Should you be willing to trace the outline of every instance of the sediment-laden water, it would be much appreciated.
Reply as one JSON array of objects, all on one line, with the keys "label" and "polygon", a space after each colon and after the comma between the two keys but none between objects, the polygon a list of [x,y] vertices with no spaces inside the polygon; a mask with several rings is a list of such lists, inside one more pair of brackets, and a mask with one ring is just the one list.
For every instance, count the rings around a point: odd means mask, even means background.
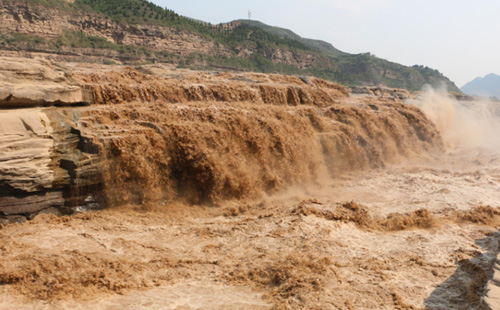
[{"label": "sediment-laden water", "polygon": [[107,209],[68,217],[41,214],[28,222],[9,225],[0,229],[0,309],[7,309],[268,309],[479,309],[486,282],[491,276],[491,265],[498,252],[500,213],[500,140],[495,132],[500,124],[497,104],[490,102],[458,102],[435,92],[429,92],[414,101],[405,103],[369,97],[350,97],[331,105],[299,104],[274,105],[263,102],[189,101],[179,104],[158,101],[82,107],[80,117],[67,120],[101,151],[100,180]]}]

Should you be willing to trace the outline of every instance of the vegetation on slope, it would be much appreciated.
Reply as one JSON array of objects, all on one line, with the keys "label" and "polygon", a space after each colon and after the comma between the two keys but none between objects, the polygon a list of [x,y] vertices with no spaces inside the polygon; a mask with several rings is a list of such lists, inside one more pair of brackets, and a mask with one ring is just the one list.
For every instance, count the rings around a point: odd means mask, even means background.
[{"label": "vegetation on slope", "polygon": [[238,20],[238,22],[250,25],[274,34],[278,36],[295,40],[302,43],[308,47],[321,53],[328,56],[338,69],[346,75],[350,76],[350,80],[360,82],[364,84],[381,85],[398,88],[403,88],[411,90],[420,90],[424,84],[429,84],[435,86],[440,86],[444,83],[447,88],[452,91],[457,91],[456,85],[438,71],[427,67],[416,65],[412,67],[405,66],[382,59],[368,53],[356,54],[348,54],[337,49],[329,43],[319,40],[306,39],[301,37],[290,30],[278,27],[270,26],[258,21],[246,20]]},{"label": "vegetation on slope", "polygon": [[296,34],[290,30],[278,27],[272,26],[267,25],[259,21],[249,20],[238,20],[234,22],[236,22],[245,24],[262,29],[263,30],[278,36],[298,41],[309,47],[319,51],[331,57],[336,57],[342,55],[348,55],[334,47],[329,43],[324,41],[304,38]]},{"label": "vegetation on slope", "polygon": [[420,90],[423,85],[429,84],[435,87],[441,87],[443,83],[449,91],[457,91],[456,85],[438,71],[427,67],[417,65],[410,67],[405,66],[376,57],[368,53],[352,55],[342,55],[334,59],[341,71],[349,73],[355,80],[362,81],[369,81],[375,85],[384,85],[396,88],[402,88],[410,90]]},{"label": "vegetation on slope", "polygon": [[167,62],[174,62],[178,60],[179,56],[163,51],[157,51],[132,45],[125,45],[112,43],[101,37],[91,36],[85,34],[79,31],[65,31],[58,39],[52,40],[17,32],[4,33],[0,33],[0,48],[40,52],[51,52],[61,54],[85,54],[85,50],[91,49],[94,56],[113,57],[113,52],[118,58],[129,59],[141,59],[147,61],[157,60]]}]

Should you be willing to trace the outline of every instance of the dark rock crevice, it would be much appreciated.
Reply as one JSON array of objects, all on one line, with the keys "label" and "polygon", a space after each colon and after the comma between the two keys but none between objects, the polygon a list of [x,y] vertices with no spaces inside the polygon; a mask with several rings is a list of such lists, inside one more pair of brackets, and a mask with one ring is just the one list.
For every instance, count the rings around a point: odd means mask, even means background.
[{"label": "dark rock crevice", "polygon": [[[79,211],[97,208],[101,205],[103,200],[100,193],[102,189],[99,153],[99,146],[95,144],[93,138],[85,135],[78,129],[81,113],[74,110],[60,109],[54,109],[44,110],[51,124],[42,124],[49,127],[49,133],[42,134],[41,139],[54,141],[49,153],[45,155],[50,161],[47,168],[51,171],[52,181],[41,183],[35,170],[33,170],[34,175],[17,175],[0,181],[0,217],[4,217],[1,222],[10,221],[11,216],[23,216],[28,218],[45,210],[53,210],[59,214],[69,214]],[[32,124],[22,119],[20,121],[26,131],[26,137],[40,135],[34,127],[41,124]],[[21,187],[21,183],[13,181],[17,178],[31,179],[35,185]]]}]

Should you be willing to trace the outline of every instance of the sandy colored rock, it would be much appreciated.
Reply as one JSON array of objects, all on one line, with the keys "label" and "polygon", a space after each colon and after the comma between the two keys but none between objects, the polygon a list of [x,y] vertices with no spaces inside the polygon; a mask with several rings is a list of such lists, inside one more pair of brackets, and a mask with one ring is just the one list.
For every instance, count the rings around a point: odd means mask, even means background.
[{"label": "sandy colored rock", "polygon": [[6,107],[10,108],[17,107],[21,108],[33,106],[71,105],[78,104],[90,103],[91,99],[91,94],[86,90],[80,86],[74,85],[66,78],[63,71],[57,68],[51,63],[42,59],[10,58],[0,56],[0,107]]},{"label": "sandy colored rock", "polygon": [[81,88],[77,86],[50,86],[40,85],[36,86],[32,85],[11,85],[5,84],[0,87],[0,105],[8,107],[17,107],[36,106],[57,104],[60,105],[68,105],[88,102],[89,98],[87,98]]},{"label": "sandy colored rock", "polygon": [[[103,37],[112,42],[119,44],[140,46],[171,53],[186,55],[194,52],[212,55],[230,55],[229,50],[197,34],[173,28],[149,25],[124,24],[115,22],[102,16],[83,14],[73,15],[54,7],[42,6],[27,2],[9,1],[2,1],[0,5],[0,30],[4,32],[11,32],[14,28],[16,32],[32,35],[49,39],[56,39],[68,31],[83,31],[86,35]],[[88,53],[92,54],[92,50]]]},{"label": "sandy colored rock", "polygon": [[34,192],[51,188],[54,178],[52,158],[52,149],[54,145],[54,141],[51,137],[52,129],[50,125],[50,121],[45,113],[39,109],[24,109],[22,110],[0,110],[0,191],[5,194],[7,190],[14,192]]},{"label": "sandy colored rock", "polygon": [[394,88],[380,87],[355,86],[354,86],[353,87],[349,87],[350,93],[354,95],[368,95],[382,97],[393,98],[402,100],[411,98],[415,96],[407,90]]}]

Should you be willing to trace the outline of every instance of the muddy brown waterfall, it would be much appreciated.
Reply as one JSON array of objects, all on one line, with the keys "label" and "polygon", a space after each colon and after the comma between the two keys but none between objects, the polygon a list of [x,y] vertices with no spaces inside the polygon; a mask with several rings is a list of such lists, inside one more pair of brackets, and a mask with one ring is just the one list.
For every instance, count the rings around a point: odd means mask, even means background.
[{"label": "muddy brown waterfall", "polygon": [[424,101],[402,101],[413,95],[405,91],[369,88],[363,93],[312,77],[190,71],[159,65],[124,67],[3,58],[0,77],[5,78],[1,104],[10,108],[0,111],[0,220],[7,225],[0,229],[0,309],[44,307],[49,309],[78,307],[102,309],[150,306],[173,307],[198,304],[214,310],[230,304],[232,308],[285,309],[422,308],[456,307],[469,310],[480,305],[498,246],[495,227],[500,223],[498,204],[498,157],[494,154],[450,147],[449,132],[439,128],[417,107]]},{"label": "muddy brown waterfall", "polygon": [[[405,104],[397,98],[351,97],[344,87],[312,77],[306,78],[275,75],[178,71],[163,66],[125,67],[104,67],[98,71],[84,65],[64,69],[53,67],[48,63],[33,61],[48,76],[62,76],[57,78],[61,94],[65,94],[64,88],[80,87],[90,99],[83,107],[54,108],[38,112],[51,120],[43,124],[51,136],[47,136],[49,160],[55,164],[48,167],[54,177],[52,183],[39,187],[36,194],[43,193],[44,189],[63,193],[63,201],[43,206],[61,208],[98,203],[102,206],[128,203],[151,204],[161,201],[179,200],[194,203],[218,204],[227,200],[247,200],[278,193],[292,186],[319,183],[326,178],[348,171],[377,167],[412,156],[424,155],[442,148],[441,139],[433,124],[416,108]],[[24,98],[18,98],[16,102],[5,102],[22,108]],[[19,189],[29,196],[36,192]],[[32,99],[26,99],[27,105],[31,105]]]},{"label": "muddy brown waterfall", "polygon": [[174,78],[160,78],[161,67],[144,68],[148,75],[129,68],[97,74],[74,73],[93,90],[96,100],[108,105],[88,113],[85,121],[88,127],[81,130],[93,134],[99,142],[104,160],[104,184],[108,203],[120,205],[127,202],[144,204],[167,200],[182,200],[192,203],[216,204],[230,199],[251,199],[280,192],[291,186],[317,182],[347,171],[378,167],[407,157],[439,150],[442,146],[440,137],[435,128],[418,109],[393,99],[350,99],[346,90],[338,85],[313,78],[309,84],[298,78],[272,75],[247,74],[240,77],[231,74],[201,73],[188,76],[188,81]]}]

